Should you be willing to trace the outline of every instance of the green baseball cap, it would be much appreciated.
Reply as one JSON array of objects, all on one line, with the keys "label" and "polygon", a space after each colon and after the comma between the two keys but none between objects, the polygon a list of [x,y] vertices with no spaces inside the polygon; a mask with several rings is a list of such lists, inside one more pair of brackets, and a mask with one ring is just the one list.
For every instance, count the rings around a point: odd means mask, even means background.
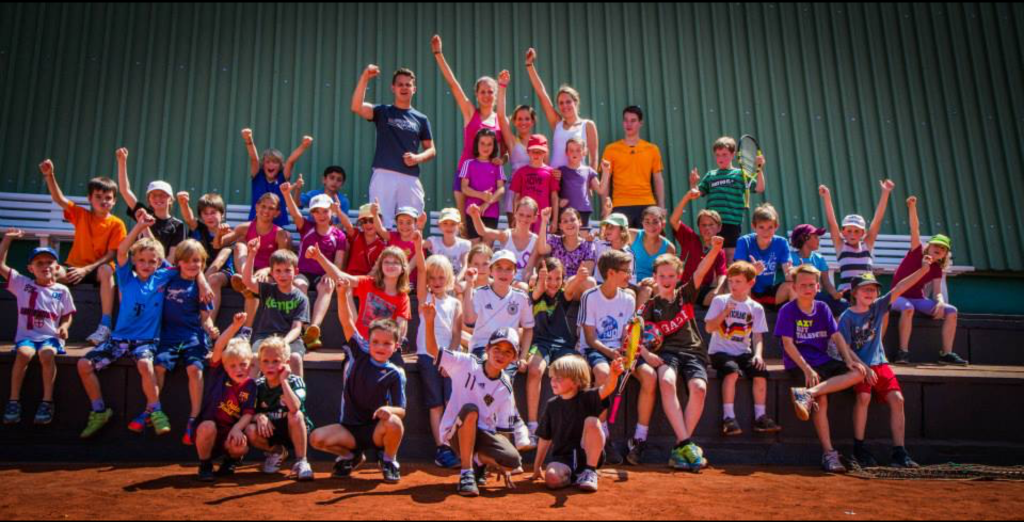
[{"label": "green baseball cap", "polygon": [[950,251],[952,250],[951,245],[951,239],[947,236],[940,234],[934,236],[929,240],[928,244],[943,247]]},{"label": "green baseball cap", "polygon": [[613,213],[608,216],[602,223],[602,225],[608,225],[617,226],[623,228],[629,228],[629,220],[624,214],[618,213]]}]

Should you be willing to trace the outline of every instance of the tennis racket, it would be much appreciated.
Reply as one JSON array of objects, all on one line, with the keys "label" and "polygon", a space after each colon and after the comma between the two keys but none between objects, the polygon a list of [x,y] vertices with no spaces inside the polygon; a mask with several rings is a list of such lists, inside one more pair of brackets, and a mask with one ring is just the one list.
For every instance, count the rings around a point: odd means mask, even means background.
[{"label": "tennis racket", "polygon": [[752,183],[757,179],[757,167],[756,163],[757,157],[762,155],[761,147],[756,138],[750,135],[743,135],[738,142],[738,150],[737,155],[740,166],[743,173],[745,184],[745,208],[750,209],[751,187]]},{"label": "tennis racket", "polygon": [[609,419],[610,424],[615,424],[623,393],[628,383],[630,376],[636,365],[638,352],[644,329],[644,320],[639,316],[635,316],[630,322],[627,327],[629,332],[629,342],[626,351],[624,365],[625,371],[622,376],[618,391],[617,390]]}]

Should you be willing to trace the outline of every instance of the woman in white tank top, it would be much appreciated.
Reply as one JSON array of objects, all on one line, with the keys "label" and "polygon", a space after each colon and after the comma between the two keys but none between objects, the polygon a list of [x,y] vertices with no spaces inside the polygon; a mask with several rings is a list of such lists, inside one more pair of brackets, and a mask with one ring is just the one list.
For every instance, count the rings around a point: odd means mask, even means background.
[{"label": "woman in white tank top", "polygon": [[599,139],[597,128],[593,121],[583,119],[579,115],[580,97],[578,91],[567,85],[563,85],[556,94],[557,109],[550,98],[534,64],[538,52],[531,48],[527,51],[526,66],[532,84],[540,100],[545,115],[553,131],[551,154],[549,165],[557,169],[568,164],[565,148],[569,138],[577,137],[587,144],[587,150],[583,165],[598,165]]}]

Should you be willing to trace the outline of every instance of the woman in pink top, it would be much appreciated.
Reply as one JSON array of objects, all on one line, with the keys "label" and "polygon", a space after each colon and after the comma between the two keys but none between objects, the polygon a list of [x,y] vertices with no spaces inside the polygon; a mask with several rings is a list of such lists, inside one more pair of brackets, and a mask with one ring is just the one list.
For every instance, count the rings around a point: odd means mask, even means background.
[{"label": "woman in pink top", "polygon": [[[497,114],[495,110],[497,83],[493,78],[485,76],[477,80],[475,87],[477,106],[473,106],[448,64],[442,52],[442,41],[440,36],[436,35],[432,39],[431,46],[438,65],[462,113],[464,120],[464,129],[463,150],[457,167],[461,167],[465,161],[473,159],[473,144],[478,131],[485,128],[491,130],[499,137],[498,143],[503,144]],[[461,212],[465,212],[465,197],[462,193],[461,180],[456,170],[453,181],[453,189],[457,207]],[[503,165],[505,153],[501,153],[493,162],[497,165]]]}]

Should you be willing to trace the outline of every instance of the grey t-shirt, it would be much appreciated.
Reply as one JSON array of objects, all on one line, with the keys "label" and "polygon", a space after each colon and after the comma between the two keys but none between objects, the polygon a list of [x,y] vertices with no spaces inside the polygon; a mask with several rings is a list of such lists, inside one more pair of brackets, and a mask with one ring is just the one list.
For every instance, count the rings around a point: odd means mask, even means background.
[{"label": "grey t-shirt", "polygon": [[293,321],[298,320],[304,323],[309,323],[310,319],[308,297],[294,286],[290,293],[282,293],[276,284],[268,283],[260,283],[260,306],[257,312],[253,330],[255,340],[271,335],[285,335],[291,330]]}]

